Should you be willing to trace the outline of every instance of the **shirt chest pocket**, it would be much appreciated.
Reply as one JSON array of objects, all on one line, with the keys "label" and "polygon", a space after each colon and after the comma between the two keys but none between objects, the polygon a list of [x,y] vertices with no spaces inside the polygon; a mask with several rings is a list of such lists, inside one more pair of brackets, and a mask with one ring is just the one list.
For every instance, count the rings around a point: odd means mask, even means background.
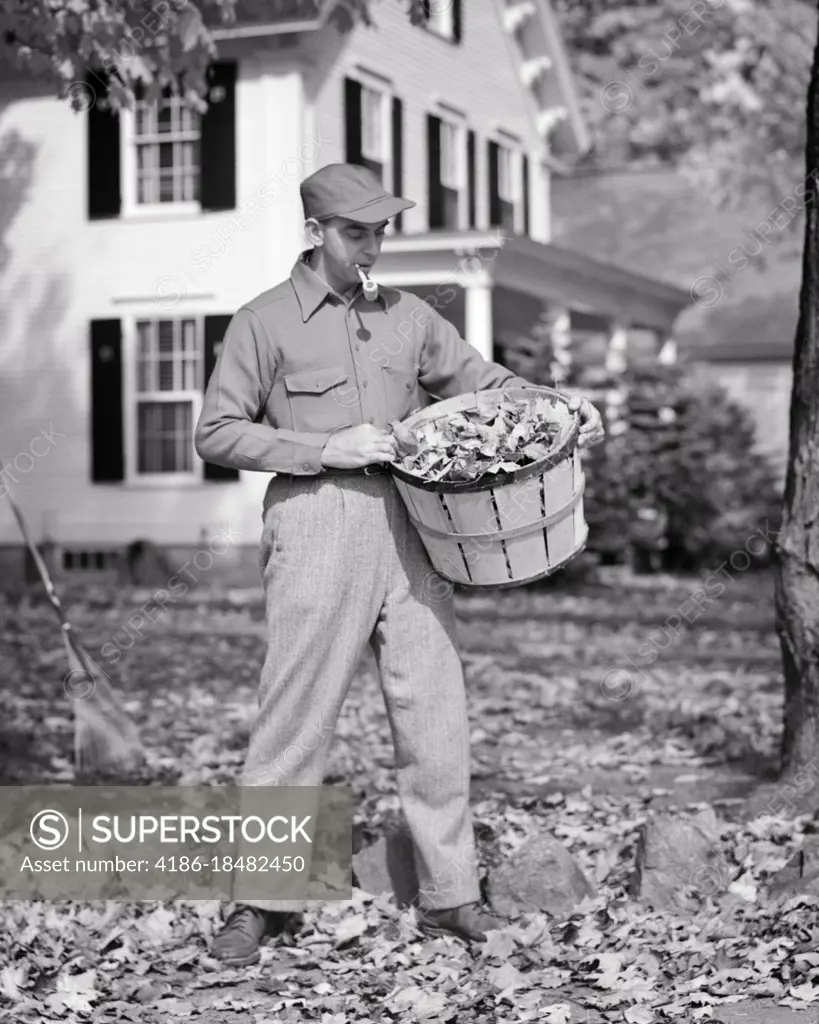
[{"label": "shirt chest pocket", "polygon": [[342,365],[335,365],[311,370],[305,370],[285,375],[284,382],[294,426],[294,430],[306,432],[324,432],[351,425],[353,409],[358,403],[357,388]]},{"label": "shirt chest pocket", "polygon": [[414,365],[389,365],[383,367],[384,387],[388,420],[401,419],[408,415],[420,404],[418,398],[418,367]]}]

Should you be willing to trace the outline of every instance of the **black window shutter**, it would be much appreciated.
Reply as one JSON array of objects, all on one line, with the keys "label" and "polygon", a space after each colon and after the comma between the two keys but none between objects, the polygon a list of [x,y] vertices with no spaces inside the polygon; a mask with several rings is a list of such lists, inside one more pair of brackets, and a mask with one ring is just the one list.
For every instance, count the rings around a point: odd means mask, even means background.
[{"label": "black window shutter", "polygon": [[489,202],[490,226],[499,226],[502,222],[502,215],[499,191],[499,144],[490,141],[488,145]]},{"label": "black window shutter", "polygon": [[524,233],[529,236],[530,226],[530,209],[529,186],[529,159],[524,153],[522,163],[522,181],[523,203],[523,211]]},{"label": "black window shutter", "polygon": [[455,42],[460,43],[462,39],[463,24],[461,0],[451,0],[452,4],[453,30],[453,38]]},{"label": "black window shutter", "polygon": [[[214,315],[204,317],[204,387],[206,388],[215,367],[218,355],[218,348],[223,339],[232,318],[230,315]],[[212,481],[235,481],[239,479],[239,470],[204,462],[204,479]]]},{"label": "black window shutter", "polygon": [[346,78],[344,87],[345,107],[346,163],[360,164],[362,160],[362,109],[361,98],[362,86],[356,81]]},{"label": "black window shutter", "polygon": [[237,64],[233,62],[217,62],[208,69],[208,108],[201,121],[200,166],[200,201],[204,210],[227,210],[236,208],[236,92]]},{"label": "black window shutter", "polygon": [[[401,99],[393,96],[392,103],[392,151],[393,173],[393,193],[397,196],[401,196],[403,191],[403,104]],[[395,226],[397,231],[402,231],[403,214],[399,213],[395,218]]]},{"label": "black window shutter", "polygon": [[473,130],[469,130],[467,136],[467,181],[468,203],[468,224],[470,228],[476,227],[477,219],[476,206],[477,202],[476,181],[476,135]]},{"label": "black window shutter", "polygon": [[124,445],[121,323],[119,319],[91,320],[90,340],[91,352],[91,477],[93,482],[116,482],[124,480]]},{"label": "black window shutter", "polygon": [[89,219],[114,218],[120,216],[121,204],[120,179],[120,121],[119,114],[108,109],[103,110],[97,101],[105,97],[107,93],[107,76],[102,72],[88,75],[86,85],[91,91],[86,95],[95,98],[87,114],[87,207]]},{"label": "black window shutter", "polygon": [[441,178],[441,120],[433,115],[427,116],[428,166],[428,191],[429,213],[428,225],[430,229],[440,228],[445,225],[444,210],[444,199]]}]

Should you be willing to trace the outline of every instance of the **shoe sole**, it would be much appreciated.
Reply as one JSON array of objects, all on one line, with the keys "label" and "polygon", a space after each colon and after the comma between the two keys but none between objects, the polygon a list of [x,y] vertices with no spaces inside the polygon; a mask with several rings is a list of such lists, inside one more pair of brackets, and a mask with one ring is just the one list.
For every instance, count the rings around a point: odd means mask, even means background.
[{"label": "shoe sole", "polygon": [[242,958],[235,958],[221,957],[212,953],[212,956],[222,964],[226,966],[234,967],[249,966],[257,963],[261,960],[259,951]]},{"label": "shoe sole", "polygon": [[254,965],[261,960],[260,950],[267,942],[270,936],[265,936],[259,941],[259,946],[256,951],[243,957],[224,957],[213,953],[209,954],[215,959],[226,966],[237,967]]}]

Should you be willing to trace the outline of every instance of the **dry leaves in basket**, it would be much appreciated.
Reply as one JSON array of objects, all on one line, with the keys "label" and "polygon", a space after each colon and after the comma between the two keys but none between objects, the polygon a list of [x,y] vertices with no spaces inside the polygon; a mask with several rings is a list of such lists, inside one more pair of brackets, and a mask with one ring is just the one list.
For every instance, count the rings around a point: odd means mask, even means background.
[{"label": "dry leaves in basket", "polygon": [[564,403],[544,394],[518,399],[507,396],[496,398],[478,392],[476,408],[456,412],[409,427],[398,421],[391,421],[390,428],[398,442],[399,455],[394,464],[429,481],[474,481],[489,473],[510,472],[548,456],[563,442],[573,419]]}]

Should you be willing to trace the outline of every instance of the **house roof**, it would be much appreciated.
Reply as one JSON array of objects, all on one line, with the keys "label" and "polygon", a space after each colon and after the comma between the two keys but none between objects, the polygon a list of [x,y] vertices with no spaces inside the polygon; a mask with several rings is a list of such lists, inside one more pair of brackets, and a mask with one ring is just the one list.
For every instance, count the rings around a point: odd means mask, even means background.
[{"label": "house roof", "polygon": [[592,144],[591,136],[582,115],[579,97],[575,84],[570,57],[565,47],[557,18],[549,0],[536,0],[536,8],[541,28],[544,34],[549,55],[554,61],[554,73],[567,113],[566,123],[558,128],[555,134],[558,141],[566,148],[568,131],[571,135],[575,155],[580,156],[588,152]]},{"label": "house roof", "polygon": [[773,227],[767,245],[761,246],[752,229],[771,215],[769,205],[749,203],[745,216],[715,208],[701,191],[675,171],[652,169],[552,179],[553,241],[562,246],[674,284],[701,298],[681,315],[674,333],[682,353],[715,361],[783,360],[791,358],[798,310],[801,234],[797,220],[786,230]]},{"label": "house roof", "polygon": [[237,0],[235,8],[235,22],[225,23],[216,9],[207,7],[203,14],[205,22],[212,30],[216,39],[256,34],[276,34],[286,31],[309,30],[320,26],[335,3],[324,0]]},{"label": "house roof", "polygon": [[[560,155],[566,154],[573,158],[586,154],[591,145],[591,138],[582,116],[580,103],[573,77],[570,58],[564,46],[557,20],[549,0],[535,0],[532,18],[527,21],[520,33],[527,40],[524,49],[549,58],[553,66],[548,73],[549,85],[538,98],[545,101],[545,106],[564,106],[566,111],[565,120],[554,129],[553,137]],[[225,25],[218,12],[208,8],[204,19],[211,28],[216,39],[258,35],[270,35],[319,29],[334,13],[342,15],[345,9],[344,0],[236,0],[236,22]],[[536,83],[532,91],[537,94],[542,90]],[[558,156],[556,166],[561,167]]]},{"label": "house roof", "polygon": [[[473,270],[485,277],[486,283],[548,303],[561,304],[652,329],[667,331],[691,300],[688,292],[646,275],[555,245],[539,243],[524,236],[506,236],[496,228],[491,231],[434,231],[421,234],[399,235],[386,238],[379,262],[379,273],[385,282],[404,286],[409,280],[421,284],[452,280],[453,267],[464,266],[463,277],[466,284]],[[473,256],[474,268],[464,261],[464,254]]]},{"label": "house roof", "polygon": [[320,0],[237,0],[236,8],[237,20],[244,21],[266,21],[296,17],[315,17],[319,12],[321,4]]}]

